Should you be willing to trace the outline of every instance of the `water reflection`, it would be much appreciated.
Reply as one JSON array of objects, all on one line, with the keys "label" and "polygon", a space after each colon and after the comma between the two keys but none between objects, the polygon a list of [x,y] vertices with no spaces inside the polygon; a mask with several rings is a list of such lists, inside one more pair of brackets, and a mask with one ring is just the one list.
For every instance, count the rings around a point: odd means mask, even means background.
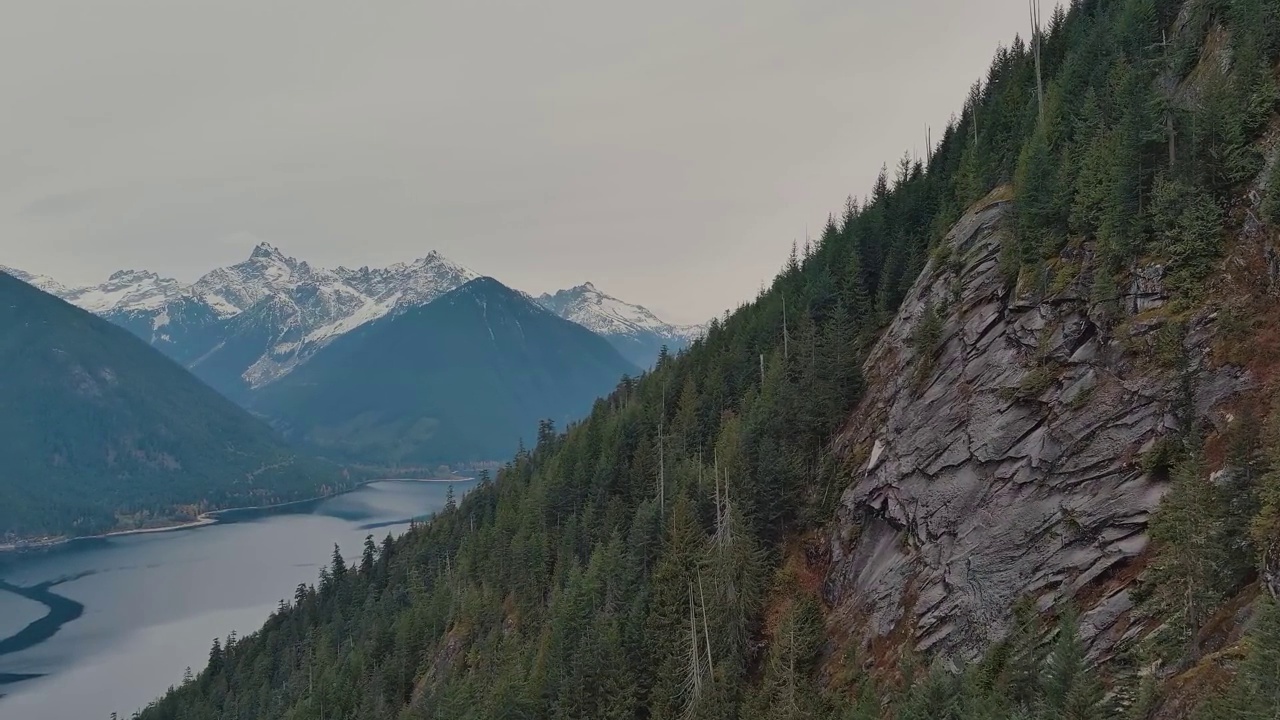
[{"label": "water reflection", "polygon": [[[449,484],[417,481],[385,481],[334,498],[295,505],[280,511],[239,511],[223,514],[219,523],[184,531],[79,541],[36,556],[8,557],[0,568],[0,615],[13,606],[27,624],[19,628],[6,619],[0,627],[0,690],[0,718],[106,718],[113,710],[125,717],[182,678],[184,667],[201,668],[213,637],[252,632],[301,583],[314,583],[320,566],[327,563],[335,542],[353,564],[358,558],[366,535],[399,534],[414,520],[427,517],[445,505]],[[454,494],[460,497],[473,483],[454,482]]]}]

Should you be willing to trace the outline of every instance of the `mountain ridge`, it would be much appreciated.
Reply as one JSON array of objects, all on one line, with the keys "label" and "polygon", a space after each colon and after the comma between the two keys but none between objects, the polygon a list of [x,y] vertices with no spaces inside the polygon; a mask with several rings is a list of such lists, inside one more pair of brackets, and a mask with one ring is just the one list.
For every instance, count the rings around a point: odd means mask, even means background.
[{"label": "mountain ridge", "polygon": [[[97,286],[67,287],[48,277],[12,269],[11,274],[128,329],[184,365],[221,392],[243,403],[252,392],[285,376],[333,340],[369,322],[424,305],[480,275],[433,250],[420,258],[383,267],[321,268],[287,254],[271,243],[259,242],[244,261],[211,270],[188,285],[148,270],[118,270]],[[530,298],[559,315],[605,337],[632,363],[642,368],[652,365],[664,344],[672,353],[685,347],[703,332],[704,326],[666,324],[643,306],[630,304],[602,292],[590,283]]]},{"label": "mountain ridge", "polygon": [[598,396],[613,388],[624,374],[640,374],[604,338],[549,311],[491,277],[479,276],[426,305],[368,323],[333,342],[293,373],[260,390],[252,408],[270,418],[286,433],[340,458],[384,457],[395,463],[490,460],[513,451],[521,438],[532,441],[543,418],[565,425],[587,411]]}]

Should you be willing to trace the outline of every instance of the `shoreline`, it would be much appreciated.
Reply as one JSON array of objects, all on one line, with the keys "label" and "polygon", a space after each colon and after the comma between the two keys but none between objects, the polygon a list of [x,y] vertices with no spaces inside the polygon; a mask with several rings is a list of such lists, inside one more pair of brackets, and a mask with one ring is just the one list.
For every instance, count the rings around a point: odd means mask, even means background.
[{"label": "shoreline", "polygon": [[450,484],[474,481],[474,477],[464,478],[381,478],[363,481],[343,491],[281,503],[251,506],[223,508],[202,513],[194,519],[173,524],[142,528],[116,530],[92,535],[31,540],[0,544],[0,556],[12,553],[48,550],[79,541],[100,540],[128,536],[183,531],[222,523],[221,515],[234,513],[272,511],[302,504],[319,502],[346,494],[378,482],[414,482]]}]

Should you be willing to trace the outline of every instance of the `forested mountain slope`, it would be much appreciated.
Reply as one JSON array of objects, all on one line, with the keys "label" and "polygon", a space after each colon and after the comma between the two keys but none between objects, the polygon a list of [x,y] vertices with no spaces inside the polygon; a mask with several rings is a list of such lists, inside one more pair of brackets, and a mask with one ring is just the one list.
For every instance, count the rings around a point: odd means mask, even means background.
[{"label": "forested mountain slope", "polygon": [[492,278],[477,278],[426,305],[371,322],[340,337],[291,374],[258,391],[253,405],[289,434],[331,456],[403,464],[490,460],[511,455],[524,439],[532,443],[541,419],[563,423],[586,414],[596,397],[612,388],[624,375],[640,373],[601,336],[556,315]]},{"label": "forested mountain slope", "polygon": [[313,496],[346,484],[337,468],[300,457],[264,423],[237,407],[127,331],[6,274],[0,273],[0,536],[5,539],[90,534],[183,517],[190,519],[203,508],[258,504]]},{"label": "forested mountain slope", "polygon": [[703,340],[602,400],[589,418],[559,435],[550,432],[462,503],[402,539],[368,547],[359,569],[336,562],[259,633],[213,653],[211,668],[143,713],[144,717],[577,718],[1273,718],[1280,709],[1280,616],[1272,597],[1280,590],[1280,446],[1274,417],[1280,182],[1275,182],[1280,8],[1268,0],[1099,0],[1074,3],[1051,18],[1042,41],[1004,48],[926,164],[907,162],[829,223],[819,243],[794,254],[769,290],[709,330]]}]

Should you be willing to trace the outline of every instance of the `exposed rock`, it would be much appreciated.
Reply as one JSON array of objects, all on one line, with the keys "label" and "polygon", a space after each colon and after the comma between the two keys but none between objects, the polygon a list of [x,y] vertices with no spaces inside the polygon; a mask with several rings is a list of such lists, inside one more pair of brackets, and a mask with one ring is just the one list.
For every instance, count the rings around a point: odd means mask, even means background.
[{"label": "exposed rock", "polygon": [[1132,276],[1128,296],[1130,303],[1129,311],[1134,314],[1161,307],[1166,302],[1163,288],[1164,268],[1159,265],[1149,265],[1136,268]]},{"label": "exposed rock", "polygon": [[[913,628],[915,648],[970,659],[1007,632],[1013,603],[1029,596],[1045,609],[1069,597],[1081,604],[1082,630],[1094,657],[1105,657],[1120,639],[1132,635],[1126,568],[1147,546],[1146,524],[1167,483],[1142,471],[1141,454],[1178,426],[1178,407],[1191,406],[1201,419],[1250,384],[1247,374],[1235,368],[1206,369],[1212,333],[1202,331],[1210,317],[1189,322],[1184,348],[1190,372],[1197,373],[1195,396],[1186,404],[1178,373],[1131,349],[1164,320],[1122,322],[1124,337],[1110,337],[1091,317],[1087,267],[1072,284],[1044,297],[1011,297],[998,263],[1006,201],[990,199],[963,217],[946,240],[958,262],[928,265],[865,365],[869,391],[836,445],[856,473],[842,499],[832,540],[832,563],[826,586],[827,598],[868,644],[900,627]],[[1161,266],[1138,268],[1122,292],[1121,312],[1150,314],[1168,301]],[[945,322],[936,358],[919,358],[910,338],[928,302],[944,310]],[[932,371],[918,384],[918,362],[932,363]]]}]

